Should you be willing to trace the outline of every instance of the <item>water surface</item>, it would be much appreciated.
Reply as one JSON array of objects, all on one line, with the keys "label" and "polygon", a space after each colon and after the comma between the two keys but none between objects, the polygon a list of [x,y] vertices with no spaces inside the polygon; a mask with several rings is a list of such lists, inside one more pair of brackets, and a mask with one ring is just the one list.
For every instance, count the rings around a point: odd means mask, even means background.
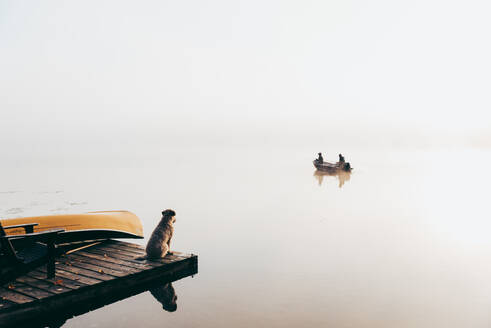
[{"label": "water surface", "polygon": [[[171,207],[178,212],[173,246],[176,250],[199,254],[199,274],[174,283],[178,306],[176,312],[169,313],[147,292],[67,321],[64,327],[194,327],[328,327],[489,327],[491,320],[491,224],[487,193],[491,181],[489,152],[473,150],[417,151],[344,150],[344,155],[354,168],[351,176],[333,176],[316,174],[311,162],[319,149],[218,149],[209,148],[163,151],[160,155],[70,160],[4,166],[1,173],[0,208],[2,217],[11,217],[96,210],[127,209],[141,217],[147,238],[159,219],[160,211]],[[325,160],[334,160],[338,153],[328,153]]]}]

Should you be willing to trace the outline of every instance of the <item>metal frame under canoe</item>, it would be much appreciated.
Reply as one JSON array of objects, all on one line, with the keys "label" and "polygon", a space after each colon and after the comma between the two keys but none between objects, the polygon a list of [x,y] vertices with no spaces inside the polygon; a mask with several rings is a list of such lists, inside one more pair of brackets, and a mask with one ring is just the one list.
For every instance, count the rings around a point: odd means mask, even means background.
[{"label": "metal frame under canoe", "polygon": [[[57,243],[61,243],[86,240],[93,240],[113,238],[143,238],[143,229],[140,219],[133,213],[126,211],[101,211],[81,214],[67,214],[7,219],[1,220],[2,224],[6,226],[23,224],[28,223],[39,223],[34,228],[34,232],[40,232],[55,229],[63,229],[66,230],[58,235]],[[23,229],[12,229],[12,231],[8,231],[9,235],[23,234]]]}]

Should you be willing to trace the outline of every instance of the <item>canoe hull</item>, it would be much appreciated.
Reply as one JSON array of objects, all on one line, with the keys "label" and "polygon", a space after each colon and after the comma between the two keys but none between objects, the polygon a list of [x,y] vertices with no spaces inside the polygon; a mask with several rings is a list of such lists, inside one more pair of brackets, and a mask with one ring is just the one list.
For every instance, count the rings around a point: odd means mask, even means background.
[{"label": "canoe hull", "polygon": [[[125,211],[106,211],[104,212],[92,212],[81,214],[68,214],[7,219],[2,220],[1,223],[5,226],[29,223],[39,223],[34,228],[34,232],[38,232],[55,229],[63,229],[66,231],[61,233],[58,239],[58,243],[86,240],[93,240],[113,238],[143,238],[143,230],[140,219],[133,213]],[[23,234],[24,229],[8,229],[8,235]]]}]

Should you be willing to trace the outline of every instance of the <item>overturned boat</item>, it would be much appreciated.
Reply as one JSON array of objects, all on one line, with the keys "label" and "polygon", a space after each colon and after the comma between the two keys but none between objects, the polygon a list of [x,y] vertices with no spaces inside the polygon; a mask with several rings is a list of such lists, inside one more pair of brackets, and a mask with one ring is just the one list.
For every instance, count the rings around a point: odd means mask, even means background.
[{"label": "overturned boat", "polygon": [[[80,214],[67,214],[29,217],[1,220],[2,225],[7,226],[22,225],[34,223],[33,232],[41,232],[56,229],[64,229],[58,235],[56,243],[63,243],[90,240],[97,240],[113,238],[143,238],[143,229],[140,219],[133,213],[126,211],[100,211]],[[9,230],[7,235],[13,235],[26,233],[23,228]]]}]

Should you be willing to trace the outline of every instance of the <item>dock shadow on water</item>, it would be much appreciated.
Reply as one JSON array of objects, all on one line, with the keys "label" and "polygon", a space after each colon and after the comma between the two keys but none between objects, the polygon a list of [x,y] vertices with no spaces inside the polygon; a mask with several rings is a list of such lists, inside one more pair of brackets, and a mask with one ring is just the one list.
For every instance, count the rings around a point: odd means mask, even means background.
[{"label": "dock shadow on water", "polygon": [[332,172],[316,170],[313,175],[318,182],[318,185],[321,186],[324,181],[324,179],[329,179],[329,177],[337,178],[337,179],[339,183],[337,187],[342,188],[346,181],[349,181],[351,177],[351,172],[347,172],[345,171],[339,170]]},{"label": "dock shadow on water", "polygon": [[110,295],[108,298],[102,299],[95,303],[87,304],[85,306],[74,308],[70,311],[67,311],[59,315],[50,317],[35,323],[31,323],[27,325],[19,326],[17,327],[34,328],[42,328],[46,327],[51,328],[57,328],[62,327],[72,318],[103,307],[122,300],[147,291],[162,305],[162,310],[168,312],[175,312],[177,309],[177,296],[171,281],[166,280],[162,280],[146,287],[142,290],[136,288],[127,290],[127,296],[120,295],[116,297]]}]

